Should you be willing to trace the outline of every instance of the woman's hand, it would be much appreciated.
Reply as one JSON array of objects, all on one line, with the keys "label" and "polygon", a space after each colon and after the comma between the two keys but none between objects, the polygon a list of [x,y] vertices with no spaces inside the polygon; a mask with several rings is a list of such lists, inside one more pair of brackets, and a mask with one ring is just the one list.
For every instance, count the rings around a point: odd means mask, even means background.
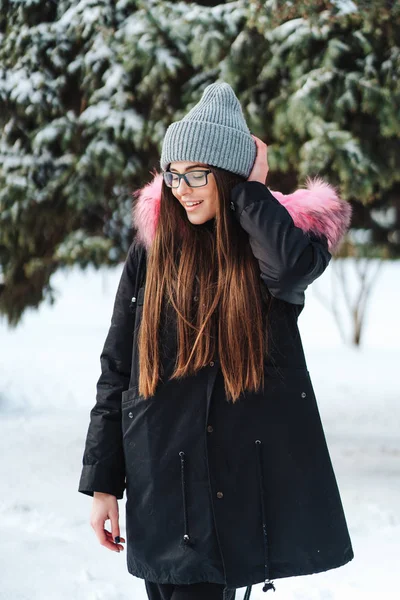
[{"label": "woman's hand", "polygon": [[[115,543],[114,540],[118,536],[120,542],[125,542],[125,538],[119,538],[120,534],[119,525],[119,509],[116,496],[109,494],[98,492],[94,492],[93,500],[90,523],[101,545],[112,551],[119,552],[125,548],[119,543]],[[107,519],[110,519],[112,532],[107,531],[104,526]]]},{"label": "woman's hand", "polygon": [[248,177],[247,181],[259,181],[265,185],[267,176],[269,171],[267,156],[267,145],[261,140],[252,134],[251,134],[256,143],[257,147],[257,152],[256,159],[249,177]]}]

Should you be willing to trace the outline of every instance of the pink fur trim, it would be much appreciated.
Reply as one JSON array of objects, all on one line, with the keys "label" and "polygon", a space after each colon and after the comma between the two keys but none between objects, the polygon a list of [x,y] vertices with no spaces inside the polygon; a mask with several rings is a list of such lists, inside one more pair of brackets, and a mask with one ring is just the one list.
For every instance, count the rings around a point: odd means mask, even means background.
[{"label": "pink fur trim", "polygon": [[154,169],[153,176],[153,180],[142,188],[134,192],[133,195],[136,200],[133,205],[132,214],[133,225],[137,230],[137,238],[139,242],[143,243],[147,249],[150,247],[155,236],[156,228],[159,216],[162,184],[163,180],[162,174],[158,174]]},{"label": "pink fur trim", "polygon": [[[304,231],[320,235],[325,235],[328,241],[328,248],[331,253],[337,249],[350,224],[352,209],[350,204],[340,199],[333,187],[318,177],[313,179],[307,178],[305,189],[298,189],[294,193],[286,195],[276,191],[270,190],[273,195],[287,210],[291,216],[295,225]],[[133,226],[137,229],[137,239],[148,249],[151,245],[155,235],[159,215],[162,184],[162,174],[154,170],[152,181],[133,193],[135,200],[132,211]]]},{"label": "pink fur trim", "polygon": [[306,189],[298,189],[294,193],[286,195],[276,191],[270,190],[273,195],[287,210],[291,216],[295,225],[304,231],[319,235],[324,234],[328,241],[328,248],[331,253],[337,249],[350,225],[352,210],[351,205],[339,197],[333,187],[317,176],[315,179],[307,178],[306,183]]}]

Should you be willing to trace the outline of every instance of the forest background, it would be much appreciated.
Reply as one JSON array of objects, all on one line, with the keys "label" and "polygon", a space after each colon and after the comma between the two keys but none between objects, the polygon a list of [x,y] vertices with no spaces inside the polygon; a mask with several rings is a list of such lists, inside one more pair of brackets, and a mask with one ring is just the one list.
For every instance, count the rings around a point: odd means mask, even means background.
[{"label": "forest background", "polygon": [[[54,301],[52,276],[57,270],[74,265],[97,267],[122,263],[133,236],[131,218],[132,192],[148,181],[159,160],[163,137],[169,124],[181,118],[199,100],[205,87],[219,78],[229,83],[238,95],[250,130],[268,144],[270,170],[267,186],[288,193],[304,183],[307,176],[321,176],[337,188],[341,196],[353,205],[352,227],[337,257],[355,257],[357,266],[353,276],[359,279],[357,296],[346,303],[351,323],[347,338],[359,345],[367,298],[382,262],[400,257],[400,3],[383,0],[366,1],[331,0],[200,2],[137,0],[0,0],[0,313],[12,327],[18,324],[27,308],[36,308],[45,300]],[[337,269],[337,284],[346,298],[344,273]]]}]

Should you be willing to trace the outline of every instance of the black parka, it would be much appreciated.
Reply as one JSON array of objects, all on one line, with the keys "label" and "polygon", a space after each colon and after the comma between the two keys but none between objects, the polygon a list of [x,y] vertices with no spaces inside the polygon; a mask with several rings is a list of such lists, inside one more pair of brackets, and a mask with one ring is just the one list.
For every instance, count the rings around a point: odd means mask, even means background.
[{"label": "black parka", "polygon": [[325,438],[296,320],[304,307],[305,290],[326,268],[331,258],[326,237],[306,232],[295,225],[289,213],[264,185],[257,182],[245,182],[233,187],[231,209],[248,235],[252,250],[259,263],[260,273],[268,298],[269,357],[265,364],[265,384],[263,392],[244,392],[235,404],[227,401],[218,356],[196,374],[179,380],[170,380],[177,352],[174,314],[166,314],[161,329],[163,380],[152,397],[146,400],[138,394],[138,368],[137,335],[142,315],[145,280],[146,248],[135,241],[130,248],[116,295],[111,324],[101,357],[101,375],[98,382],[96,403],[91,412],[79,491],[92,496],[94,491],[113,494],[120,499],[126,487],[127,566],[130,574],[158,583],[187,584],[199,582],[223,583],[228,588],[242,587],[276,578],[315,573],[343,565],[354,557],[340,497]]}]

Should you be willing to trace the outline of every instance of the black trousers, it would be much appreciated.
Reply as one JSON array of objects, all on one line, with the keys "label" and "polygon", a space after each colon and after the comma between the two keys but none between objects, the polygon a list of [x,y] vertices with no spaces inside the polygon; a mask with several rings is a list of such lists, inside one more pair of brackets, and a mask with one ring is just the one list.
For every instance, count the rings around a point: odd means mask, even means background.
[{"label": "black trousers", "polygon": [[200,583],[185,585],[162,584],[150,582],[145,579],[145,586],[149,600],[235,600],[236,590],[226,590],[224,594],[224,585],[213,583]]}]

